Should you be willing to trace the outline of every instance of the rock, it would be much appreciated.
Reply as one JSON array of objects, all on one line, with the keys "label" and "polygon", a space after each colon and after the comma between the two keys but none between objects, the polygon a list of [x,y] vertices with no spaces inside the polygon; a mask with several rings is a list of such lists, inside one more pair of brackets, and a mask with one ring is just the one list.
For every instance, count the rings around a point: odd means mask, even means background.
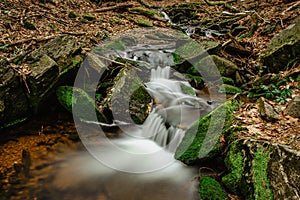
[{"label": "rock", "polygon": [[300,152],[289,148],[288,146],[270,143],[266,141],[250,139],[238,139],[230,144],[229,149],[226,155],[225,163],[230,173],[226,175],[222,178],[222,182],[230,192],[240,195],[245,199],[299,199],[300,192],[298,187],[300,180]]},{"label": "rock", "polygon": [[279,119],[279,115],[278,114],[274,109],[271,104],[269,104],[262,96],[258,101],[258,105],[260,114],[261,116],[264,120],[273,122]]},{"label": "rock", "polygon": [[93,99],[83,90],[82,89],[69,86],[61,86],[59,87],[58,87],[56,92],[58,100],[63,106],[65,108],[75,116],[82,120],[87,121],[92,121],[109,122],[96,105],[94,99]]},{"label": "rock", "polygon": [[242,90],[234,86],[226,84],[222,84],[222,85],[218,92],[221,93],[233,94],[237,94],[242,93]]},{"label": "rock", "polygon": [[28,56],[27,60],[29,63],[28,65],[31,71],[28,77],[28,84],[30,92],[27,96],[28,96],[32,113],[37,114],[46,104],[48,107],[48,101],[49,97],[55,93],[55,87],[67,81],[73,83],[78,67],[82,60],[82,57],[79,55],[75,55],[80,53],[80,47],[77,43],[74,37],[66,36],[59,36],[45,45],[34,51]]},{"label": "rock", "polygon": [[[230,77],[234,78],[238,68],[235,64],[228,60],[215,55],[210,55],[212,56],[208,56],[202,59],[197,63],[196,62],[195,67],[200,71],[202,76],[206,78],[204,79],[212,80],[219,79],[221,74],[221,76]],[[218,71],[214,70],[216,65]]]},{"label": "rock", "polygon": [[288,105],[285,111],[286,114],[296,118],[300,118],[300,96],[295,96],[292,100],[288,102]]},{"label": "rock", "polygon": [[[49,107],[49,98],[55,94],[55,90],[58,85],[71,81],[72,85],[78,70],[78,67],[82,60],[80,53],[80,46],[76,41],[74,37],[68,36],[60,36],[34,51],[27,56],[24,63],[21,66],[15,65],[15,72],[6,60],[1,59],[0,78],[0,127],[9,126],[24,120],[29,116],[39,113],[45,106]],[[25,69],[30,73],[24,74],[18,74],[17,69]]]},{"label": "rock", "polygon": [[218,200],[216,199],[224,200],[228,199],[228,197],[226,193],[224,191],[219,182],[212,178],[207,176],[205,176],[201,178],[199,182],[199,193],[201,200]]},{"label": "rock", "polygon": [[268,72],[271,72],[276,73],[280,71],[283,71],[288,64],[288,63],[294,59],[297,59],[300,53],[300,17],[298,17],[295,22],[282,31],[278,34],[273,37],[267,49],[266,48],[265,56],[262,57],[263,64],[268,67]]},{"label": "rock", "polygon": [[28,114],[29,105],[26,96],[27,91],[20,82],[20,78],[14,70],[9,64],[7,60],[3,58],[0,58],[0,128],[8,126],[23,121],[27,118]]},{"label": "rock", "polygon": [[186,132],[184,137],[179,145],[176,150],[175,154],[175,158],[181,161],[186,164],[192,164],[198,161],[213,158],[221,154],[221,147],[220,138],[221,134],[226,132],[229,127],[234,119],[232,112],[235,108],[235,104],[230,101],[227,101],[219,106],[214,110],[208,114],[204,117],[200,119],[190,128]]},{"label": "rock", "polygon": [[115,120],[118,120],[128,122],[132,122],[140,124],[144,122],[147,117],[149,113],[149,106],[152,101],[152,99],[139,77],[134,70],[132,70],[128,67],[124,67],[117,75],[114,80],[114,84],[105,98],[102,103],[102,107],[109,110],[113,115]]},{"label": "rock", "polygon": [[138,25],[142,27],[153,27],[153,23],[150,21],[142,19],[138,19],[137,22]]}]

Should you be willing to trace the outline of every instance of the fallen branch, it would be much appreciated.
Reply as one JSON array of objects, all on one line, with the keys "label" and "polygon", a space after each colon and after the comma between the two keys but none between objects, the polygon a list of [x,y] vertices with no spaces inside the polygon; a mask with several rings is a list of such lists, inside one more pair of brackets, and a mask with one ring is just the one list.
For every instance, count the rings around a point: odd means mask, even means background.
[{"label": "fallen branch", "polygon": [[287,9],[283,11],[281,15],[285,15],[285,13],[295,8],[299,5],[300,5],[300,1],[297,2],[291,6],[287,8]]},{"label": "fallen branch", "polygon": [[59,35],[53,35],[51,36],[42,37],[36,38],[30,38],[18,40],[19,41],[12,42],[6,45],[11,46],[12,46],[21,44],[33,41],[40,42],[47,40],[53,39],[54,38],[58,36]]},{"label": "fallen branch", "polygon": [[133,7],[135,4],[131,3],[121,3],[123,4],[119,4],[115,6],[100,8],[101,9],[96,9],[95,12],[105,12],[109,11],[122,9],[127,8]]}]

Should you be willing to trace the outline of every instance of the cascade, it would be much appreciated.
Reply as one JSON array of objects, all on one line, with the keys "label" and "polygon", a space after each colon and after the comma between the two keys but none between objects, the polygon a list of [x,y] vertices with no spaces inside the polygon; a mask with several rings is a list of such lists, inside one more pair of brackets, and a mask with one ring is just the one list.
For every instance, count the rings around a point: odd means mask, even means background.
[{"label": "cascade", "polygon": [[[181,83],[191,88],[192,88],[189,82],[170,79],[171,68],[169,66],[163,67],[158,66],[156,69],[151,69],[151,74],[150,81],[146,85],[148,91],[156,103],[155,107],[143,124],[142,133],[144,137],[154,140],[159,145],[171,152],[175,152],[177,146],[178,146],[182,139],[186,130],[202,116],[206,114],[212,110],[212,107],[202,99],[195,96],[189,95],[184,93],[181,88]],[[169,129],[165,128],[168,123]]]}]

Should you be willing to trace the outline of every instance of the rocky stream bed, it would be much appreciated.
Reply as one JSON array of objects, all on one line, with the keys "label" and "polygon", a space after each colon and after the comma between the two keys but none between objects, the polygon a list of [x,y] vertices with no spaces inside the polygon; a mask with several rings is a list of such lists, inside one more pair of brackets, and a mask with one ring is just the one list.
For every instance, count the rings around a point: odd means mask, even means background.
[{"label": "rocky stream bed", "polygon": [[[0,77],[0,199],[140,199],[300,199],[300,124],[300,67],[299,62],[300,34],[299,1],[287,1],[246,2],[238,1],[177,1],[172,3],[163,1],[120,1],[116,2],[96,1],[26,1],[22,4],[7,0],[1,4]],[[123,132],[116,126],[109,127],[119,117],[125,123],[143,124],[150,114],[151,108],[162,103],[153,97],[146,84],[154,66],[172,66],[171,79],[189,82],[180,86],[182,91],[190,99],[203,99],[199,105],[215,108],[212,112],[207,112],[191,126],[181,123],[176,127],[187,130],[173,157],[186,165],[193,166],[193,181],[183,186],[167,181],[178,176],[172,176],[145,184],[126,174],[120,173],[109,175],[97,174],[96,163],[88,153],[78,135],[78,130],[83,127],[90,133],[97,133],[97,125],[89,123],[95,119],[104,124],[103,129],[107,138],[118,138]],[[84,87],[73,83],[79,70],[82,74],[80,81],[85,81]],[[79,169],[81,165],[86,174],[80,174]],[[165,126],[172,126],[172,121],[167,121]],[[218,68],[218,73],[213,72],[214,67]],[[208,130],[218,134],[209,135]],[[129,89],[133,94],[125,94]],[[121,102],[128,102],[127,107]]]}]

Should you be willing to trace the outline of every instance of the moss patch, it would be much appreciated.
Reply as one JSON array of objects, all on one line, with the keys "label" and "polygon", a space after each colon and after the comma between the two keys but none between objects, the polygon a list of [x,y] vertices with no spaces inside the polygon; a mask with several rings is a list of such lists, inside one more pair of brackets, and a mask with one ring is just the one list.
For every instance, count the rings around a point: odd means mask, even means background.
[{"label": "moss patch", "polygon": [[241,186],[244,169],[245,165],[244,161],[244,157],[240,150],[239,146],[237,141],[236,141],[232,143],[230,148],[225,159],[225,163],[230,173],[223,177],[222,180],[223,184],[232,192],[236,194],[240,193],[239,187]]},{"label": "moss patch", "polygon": [[228,199],[228,197],[226,193],[223,190],[219,182],[212,178],[207,176],[205,176],[200,179],[200,180],[198,192],[199,192],[201,200],[224,200]]},{"label": "moss patch", "polygon": [[142,19],[138,19],[137,22],[138,25],[142,27],[153,27],[153,23],[150,21]]},{"label": "moss patch", "polygon": [[107,122],[107,120],[105,117],[99,110],[95,105],[95,101],[83,90],[82,89],[69,86],[61,86],[59,87],[58,87],[56,92],[58,100],[62,105],[66,109],[71,112],[77,117],[83,120],[90,121],[96,121],[95,116],[97,117],[100,122]]},{"label": "moss patch", "polygon": [[273,199],[272,190],[271,192],[269,181],[267,177],[268,162],[270,158],[270,152],[268,149],[264,148],[260,147],[262,148],[257,148],[254,159],[253,158],[252,168],[251,170],[253,174],[252,179],[254,187],[254,199],[262,199],[271,200]]},{"label": "moss patch", "polygon": [[222,84],[222,85],[219,90],[218,92],[220,93],[235,94],[242,93],[242,90],[241,89],[231,85],[226,84]]}]

